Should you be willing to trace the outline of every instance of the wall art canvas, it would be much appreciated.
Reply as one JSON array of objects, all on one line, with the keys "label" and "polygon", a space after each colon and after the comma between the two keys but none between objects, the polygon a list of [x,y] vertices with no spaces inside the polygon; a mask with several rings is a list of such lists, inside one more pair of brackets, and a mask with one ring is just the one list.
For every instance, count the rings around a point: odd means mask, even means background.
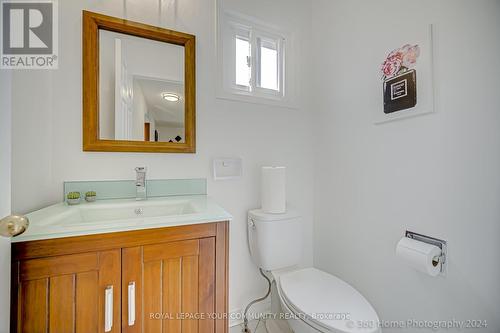
[{"label": "wall art canvas", "polygon": [[387,46],[381,55],[379,72],[380,80],[380,107],[377,111],[375,122],[378,123],[430,113],[434,111],[433,52],[433,29],[431,25],[420,30],[414,29],[408,33],[408,37],[404,36],[404,32],[401,36],[394,37],[391,46]]}]

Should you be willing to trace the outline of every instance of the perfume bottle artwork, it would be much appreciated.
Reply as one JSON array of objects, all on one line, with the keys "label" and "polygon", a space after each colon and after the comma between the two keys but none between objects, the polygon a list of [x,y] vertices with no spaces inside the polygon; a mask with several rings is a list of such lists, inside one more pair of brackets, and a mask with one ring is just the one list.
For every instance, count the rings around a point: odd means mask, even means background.
[{"label": "perfume bottle artwork", "polygon": [[388,114],[412,108],[416,106],[417,102],[417,73],[415,67],[420,53],[420,49],[418,45],[412,45],[408,44],[390,52],[382,65],[381,69],[383,84],[384,108],[384,113]]}]

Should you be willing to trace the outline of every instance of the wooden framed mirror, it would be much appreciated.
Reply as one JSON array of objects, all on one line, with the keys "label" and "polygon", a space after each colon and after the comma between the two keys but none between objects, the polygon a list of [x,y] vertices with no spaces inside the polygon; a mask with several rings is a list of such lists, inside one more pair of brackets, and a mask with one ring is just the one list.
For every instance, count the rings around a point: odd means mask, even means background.
[{"label": "wooden framed mirror", "polygon": [[195,36],[188,34],[95,13],[83,11],[83,151],[120,152],[182,153],[192,153],[196,152],[195,109],[196,102],[195,91]]}]

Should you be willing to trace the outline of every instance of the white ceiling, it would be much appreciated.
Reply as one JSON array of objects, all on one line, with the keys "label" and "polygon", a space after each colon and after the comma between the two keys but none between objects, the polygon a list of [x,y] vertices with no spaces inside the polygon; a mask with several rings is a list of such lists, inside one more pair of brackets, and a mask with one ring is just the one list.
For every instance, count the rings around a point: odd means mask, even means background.
[{"label": "white ceiling", "polygon": [[[152,78],[134,76],[134,81],[141,89],[145,99],[150,117],[154,118],[158,125],[177,127],[183,127],[185,118],[184,113],[185,108],[184,83]],[[178,94],[180,98],[178,102],[170,102],[162,98],[162,93],[166,93],[165,92]]]}]

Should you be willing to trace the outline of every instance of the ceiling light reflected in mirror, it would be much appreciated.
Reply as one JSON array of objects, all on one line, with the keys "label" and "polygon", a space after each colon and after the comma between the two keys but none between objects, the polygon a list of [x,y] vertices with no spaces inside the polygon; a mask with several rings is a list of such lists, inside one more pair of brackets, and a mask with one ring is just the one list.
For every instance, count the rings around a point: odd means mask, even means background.
[{"label": "ceiling light reflected in mirror", "polygon": [[170,102],[178,102],[180,98],[178,94],[174,93],[171,93],[165,92],[163,93],[162,94],[162,98]]}]

